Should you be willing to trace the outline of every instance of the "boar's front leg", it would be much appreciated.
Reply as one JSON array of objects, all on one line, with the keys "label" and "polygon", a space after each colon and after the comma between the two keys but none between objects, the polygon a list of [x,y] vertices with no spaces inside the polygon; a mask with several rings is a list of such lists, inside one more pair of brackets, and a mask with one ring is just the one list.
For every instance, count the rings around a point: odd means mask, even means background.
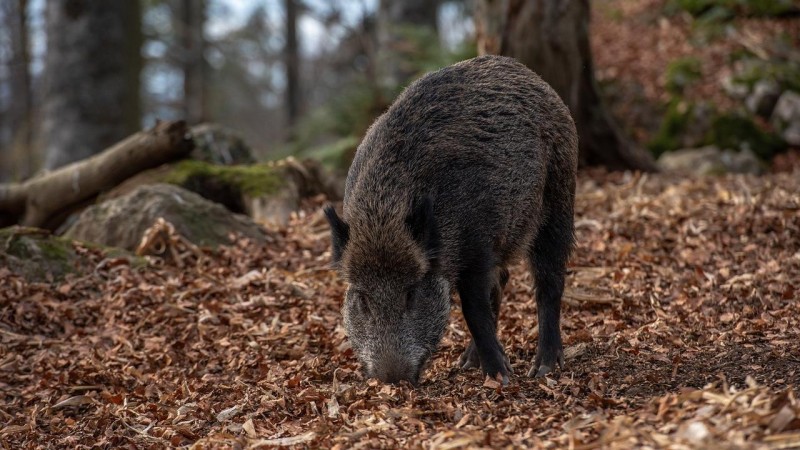
[{"label": "boar's front leg", "polygon": [[[504,267],[499,266],[495,269],[490,300],[496,330],[499,317],[503,291],[509,279],[509,271]],[[460,358],[458,364],[461,369],[480,368],[480,359],[474,339],[470,339],[469,344]]]},{"label": "boar's front leg", "polygon": [[484,373],[494,378],[500,373],[504,385],[508,384],[511,368],[496,335],[496,322],[490,299],[493,278],[489,270],[464,271],[459,277],[457,288],[461,299],[463,315],[471,333]]}]

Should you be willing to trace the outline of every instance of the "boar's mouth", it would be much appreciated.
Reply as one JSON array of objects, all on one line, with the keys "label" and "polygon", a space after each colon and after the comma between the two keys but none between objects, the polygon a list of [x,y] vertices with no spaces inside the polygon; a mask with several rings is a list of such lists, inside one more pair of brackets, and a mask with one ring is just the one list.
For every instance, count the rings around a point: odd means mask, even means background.
[{"label": "boar's mouth", "polygon": [[398,384],[404,380],[411,384],[415,388],[419,386],[424,373],[430,365],[431,352],[426,349],[423,357],[414,365],[412,370],[395,370],[383,373],[372,365],[367,363],[364,368],[365,375],[369,378],[376,378],[385,383]]}]

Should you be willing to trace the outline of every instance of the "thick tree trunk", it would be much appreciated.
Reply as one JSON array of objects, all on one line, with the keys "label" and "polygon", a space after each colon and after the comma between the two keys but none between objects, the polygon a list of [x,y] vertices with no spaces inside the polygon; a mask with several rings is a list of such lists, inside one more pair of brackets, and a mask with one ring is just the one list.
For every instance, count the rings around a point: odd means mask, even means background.
[{"label": "thick tree trunk", "polygon": [[476,27],[479,54],[499,54],[515,58],[536,72],[554,88],[568,106],[576,123],[580,140],[580,163],[584,166],[602,165],[610,169],[634,169],[652,171],[657,169],[649,154],[638,148],[624,136],[606,110],[598,94],[589,42],[589,0],[479,0],[476,9]]},{"label": "thick tree trunk", "polygon": [[139,172],[188,155],[193,147],[185,122],[162,122],[150,130],[137,133],[101,153],[83,161],[76,162],[18,184],[0,185],[0,221],[9,222],[9,218],[22,218],[21,225],[41,227],[54,215],[98,194],[102,190],[110,188]]},{"label": "thick tree trunk", "polygon": [[192,125],[208,120],[206,104],[206,63],[204,54],[206,45],[204,35],[205,14],[206,0],[182,0],[180,7],[181,11],[180,36],[183,50],[182,61],[184,80],[183,86],[184,92],[184,110],[185,120]]},{"label": "thick tree trunk", "polygon": [[45,61],[45,87],[42,126],[43,144],[46,156],[45,168],[52,169],[91,156],[140,128],[139,78],[141,65],[140,45],[141,41],[140,10],[138,1],[81,1],[53,0],[46,3],[47,53]]},{"label": "thick tree trunk", "polygon": [[290,127],[294,126],[300,113],[300,83],[299,64],[300,63],[297,32],[298,9],[297,0],[285,0],[286,24],[286,39],[284,53],[286,72],[286,102],[288,123]]},{"label": "thick tree trunk", "polygon": [[411,61],[417,56],[419,43],[412,42],[412,37],[427,34],[431,37],[438,37],[437,13],[440,0],[380,0],[378,15],[378,28],[379,66],[382,70],[379,76],[382,85],[389,88],[402,87],[408,84],[415,73]]}]

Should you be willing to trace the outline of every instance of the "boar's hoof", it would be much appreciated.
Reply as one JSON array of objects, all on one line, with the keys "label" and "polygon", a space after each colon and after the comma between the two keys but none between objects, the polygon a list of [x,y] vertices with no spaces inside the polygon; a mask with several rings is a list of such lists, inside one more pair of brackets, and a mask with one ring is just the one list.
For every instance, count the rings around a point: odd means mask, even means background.
[{"label": "boar's hoof", "polygon": [[[479,355],[473,339],[460,357],[458,362],[459,366],[462,370],[467,370],[473,368],[480,368],[481,366]],[[512,373],[512,368],[508,356],[504,355],[504,367],[508,374]],[[508,378],[506,375],[504,385],[508,383]]]},{"label": "boar's hoof", "polygon": [[541,378],[554,371],[556,365],[563,370],[564,362],[563,351],[559,351],[555,357],[550,358],[542,357],[538,352],[533,365],[528,372],[528,377]]},{"label": "boar's hoof", "polygon": [[[541,378],[552,372],[553,370],[550,366],[546,365],[541,365],[538,369],[535,374],[535,378]],[[532,367],[528,374],[529,377],[532,376],[535,368],[533,367]]]},{"label": "boar's hoof", "polygon": [[472,368],[480,368],[481,365],[477,349],[475,345],[474,341],[471,340],[468,346],[462,354],[458,361],[459,366],[462,370],[466,370]]}]

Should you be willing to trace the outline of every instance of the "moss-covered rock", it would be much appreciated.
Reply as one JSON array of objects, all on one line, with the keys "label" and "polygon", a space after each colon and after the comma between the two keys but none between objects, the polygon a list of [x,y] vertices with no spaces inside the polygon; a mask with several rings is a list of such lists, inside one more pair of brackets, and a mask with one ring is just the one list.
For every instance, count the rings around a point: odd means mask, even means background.
[{"label": "moss-covered rock", "polygon": [[711,143],[721,148],[744,150],[749,149],[764,161],[770,160],[774,155],[786,149],[787,144],[781,137],[774,133],[763,130],[750,117],[740,114],[722,114],[715,117],[706,140]]},{"label": "moss-covered rock", "polygon": [[660,157],[664,152],[686,147],[691,147],[694,145],[684,145],[687,132],[695,111],[695,105],[687,102],[673,100],[668,106],[658,132],[648,144],[648,147],[655,157]]},{"label": "moss-covered rock", "polygon": [[128,194],[99,203],[84,210],[66,232],[64,236],[85,241],[132,250],[136,249],[145,231],[153,225],[159,217],[174,225],[177,232],[193,243],[202,246],[214,247],[231,243],[230,234],[235,233],[262,243],[266,241],[263,229],[245,216],[232,213],[221,205],[205,199],[198,195],[180,187],[167,184],[141,185]]},{"label": "moss-covered rock", "polygon": [[211,201],[221,204],[231,212],[248,215],[257,221],[285,224],[291,212],[299,208],[300,201],[304,198],[322,194],[333,200],[340,198],[343,192],[340,180],[322,166],[317,160],[311,159],[300,161],[290,157],[281,160],[248,165],[221,166],[193,160],[186,160],[141,173],[124,182],[101,197],[101,201],[119,197],[130,193],[141,186],[162,183],[176,185],[193,192]]},{"label": "moss-covered rock", "polygon": [[737,16],[760,17],[777,17],[798,12],[799,8],[795,0],[671,0],[666,4],[669,11],[685,11],[694,16],[704,20],[727,20]]},{"label": "moss-covered rock", "polygon": [[245,198],[264,197],[276,194],[282,190],[287,183],[286,175],[282,169],[273,163],[264,163],[248,165],[221,166],[193,160],[184,160],[174,165],[164,176],[160,181],[180,186],[227,207],[231,211],[238,213],[247,213]]},{"label": "moss-covered rock", "polygon": [[[86,254],[76,250],[76,244],[72,239],[52,235],[49,231],[35,228],[14,226],[0,229],[0,267],[4,267],[32,282],[49,282],[62,280],[67,274],[91,272],[95,267],[89,260]],[[144,259],[135,256],[119,248],[98,246],[82,242],[82,246],[99,250],[107,257],[126,258],[135,266],[146,264]]]},{"label": "moss-covered rock", "polygon": [[742,59],[738,63],[738,69],[732,78],[732,82],[746,87],[748,92],[753,90],[758,82],[764,81],[775,82],[782,90],[789,90],[800,92],[800,61],[793,59],[782,59],[764,60],[759,58],[751,57]]},{"label": "moss-covered rock", "polygon": [[[647,146],[655,156],[659,157],[666,152],[684,148],[692,148],[712,145],[722,149],[730,149],[735,151],[750,150],[762,160],[766,161],[787,148],[787,144],[779,135],[764,129],[749,116],[742,113],[720,113],[701,105],[674,100],[668,106],[659,131]],[[701,112],[700,107],[707,108]]]}]

